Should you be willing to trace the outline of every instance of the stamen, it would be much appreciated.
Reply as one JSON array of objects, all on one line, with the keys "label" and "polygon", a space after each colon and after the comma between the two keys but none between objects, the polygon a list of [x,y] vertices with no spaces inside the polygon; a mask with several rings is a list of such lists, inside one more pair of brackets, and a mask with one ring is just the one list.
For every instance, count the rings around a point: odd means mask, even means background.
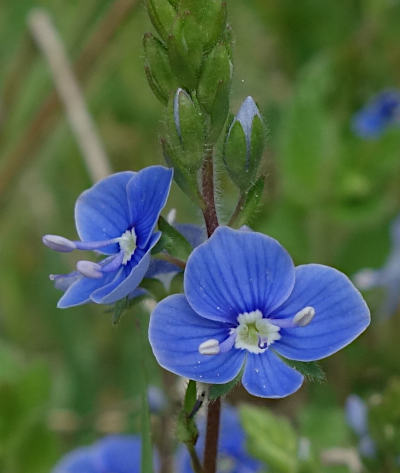
[{"label": "stamen", "polygon": [[294,316],[293,321],[294,325],[296,326],[303,327],[308,325],[313,319],[315,315],[315,310],[312,306],[307,306],[301,310]]},{"label": "stamen", "polygon": [[52,249],[56,251],[63,252],[71,252],[77,248],[75,242],[61,236],[48,234],[43,236],[42,239],[43,244]]},{"label": "stamen", "polygon": [[215,355],[219,353],[220,353],[220,348],[218,340],[214,339],[210,339],[200,344],[198,349],[201,355]]},{"label": "stamen", "polygon": [[49,275],[49,279],[54,282],[54,284],[55,288],[64,291],[66,291],[72,283],[73,283],[82,275],[77,271],[76,271],[66,274],[51,274]]},{"label": "stamen", "polygon": [[124,254],[121,250],[119,253],[110,260],[105,265],[101,266],[101,270],[103,273],[106,272],[111,272],[116,270],[121,266],[124,256]]},{"label": "stamen", "polygon": [[78,272],[84,276],[88,277],[89,278],[98,279],[102,277],[103,277],[102,269],[101,265],[90,261],[83,260],[79,261],[78,260],[76,267]]},{"label": "stamen", "polygon": [[231,329],[230,334],[230,336],[221,343],[219,345],[220,353],[225,353],[227,352],[233,347],[237,336],[236,331],[235,329]]},{"label": "stamen", "polygon": [[76,245],[76,249],[83,250],[92,250],[99,249],[112,244],[117,243],[118,243],[119,239],[119,237],[111,239],[100,241],[78,241],[72,242]]}]

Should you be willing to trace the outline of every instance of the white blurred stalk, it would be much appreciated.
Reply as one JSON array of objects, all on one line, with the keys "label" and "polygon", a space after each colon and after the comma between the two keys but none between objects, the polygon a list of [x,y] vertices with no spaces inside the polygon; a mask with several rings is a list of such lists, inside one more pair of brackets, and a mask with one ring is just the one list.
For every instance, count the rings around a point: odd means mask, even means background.
[{"label": "white blurred stalk", "polygon": [[107,156],[98,134],[94,123],[85,103],[83,95],[70,65],[61,39],[52,22],[50,17],[44,9],[33,9],[28,16],[28,25],[34,39],[48,63],[55,86],[65,109],[68,120],[77,141],[90,177],[95,182],[105,177],[111,173],[111,167]]}]

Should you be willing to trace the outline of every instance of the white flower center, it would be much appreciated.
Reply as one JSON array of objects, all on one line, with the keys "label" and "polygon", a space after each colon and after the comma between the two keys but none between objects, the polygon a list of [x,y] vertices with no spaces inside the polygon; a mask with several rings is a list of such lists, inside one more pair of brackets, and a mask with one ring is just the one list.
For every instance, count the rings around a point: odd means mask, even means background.
[{"label": "white flower center", "polygon": [[130,230],[125,231],[123,235],[117,239],[121,250],[124,254],[122,264],[125,265],[130,261],[136,249],[136,243],[137,239],[136,234],[133,228]]},{"label": "white flower center", "polygon": [[248,350],[249,352],[258,354],[263,352],[273,343],[281,338],[280,332],[280,327],[272,323],[267,319],[264,318],[260,310],[254,310],[256,311],[242,313],[238,316],[237,320],[239,324],[236,330],[235,348]]}]

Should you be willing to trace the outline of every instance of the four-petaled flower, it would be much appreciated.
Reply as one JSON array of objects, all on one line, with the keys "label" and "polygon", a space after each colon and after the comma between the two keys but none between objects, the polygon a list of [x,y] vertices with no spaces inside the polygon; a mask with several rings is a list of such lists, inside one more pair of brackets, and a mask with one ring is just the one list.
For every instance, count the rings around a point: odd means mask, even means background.
[{"label": "four-petaled flower", "polygon": [[149,336],[153,351],[160,365],[175,373],[192,379],[209,383],[225,383],[237,376],[245,362],[242,383],[249,392],[260,397],[283,397],[295,392],[303,383],[303,376],[282,360],[280,356],[293,360],[308,361],[320,359],[332,354],[352,341],[367,327],[370,321],[369,310],[359,292],[345,275],[332,268],[316,264],[302,265],[295,268],[289,254],[276,240],[259,233],[219,227],[209,240],[194,250],[187,262],[184,280],[184,294],[172,295],[160,302],[154,310],[150,321]]},{"label": "four-petaled flower", "polygon": [[159,239],[160,233],[154,231],[159,215],[165,204],[169,193],[173,171],[161,166],[152,166],[137,172],[122,172],[114,174],[102,180],[80,195],[76,202],[75,211],[76,226],[80,241],[72,241],[58,235],[44,235],[43,240],[44,244],[57,251],[68,252],[75,250],[92,250],[108,256],[99,262],[78,261],[76,271],[67,275],[50,275],[51,279],[55,280],[56,286],[66,291],[58,303],[58,307],[63,308],[79,305],[92,301],[101,304],[111,304],[133,293],[142,280],[149,266],[151,250]]}]

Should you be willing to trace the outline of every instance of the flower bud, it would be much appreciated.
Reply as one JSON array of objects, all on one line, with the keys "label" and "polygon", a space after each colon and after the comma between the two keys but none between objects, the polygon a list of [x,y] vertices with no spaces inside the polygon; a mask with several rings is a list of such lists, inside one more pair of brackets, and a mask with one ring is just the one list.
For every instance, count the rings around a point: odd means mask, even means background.
[{"label": "flower bud", "polygon": [[176,18],[177,13],[175,9],[172,5],[168,0],[147,0],[147,7],[148,13],[152,23],[156,30],[164,41],[167,41],[168,35],[170,34],[172,26]]},{"label": "flower bud", "polygon": [[168,137],[171,150],[171,159],[175,167],[178,167],[186,172],[192,173],[197,171],[201,166],[203,154],[203,149],[205,138],[203,117],[199,107],[193,101],[188,93],[179,87],[171,101],[168,116]]},{"label": "flower bud", "polygon": [[259,111],[252,97],[247,97],[241,106],[238,113],[229,127],[224,147],[224,163],[234,183],[240,188],[242,192],[246,192],[254,181],[256,177],[259,164],[264,149],[265,137],[265,128]]},{"label": "flower bud", "polygon": [[159,100],[166,105],[170,95],[176,88],[176,82],[169,63],[168,52],[162,43],[150,33],[144,35],[143,41],[145,56],[145,71],[150,86]]},{"label": "flower bud", "polygon": [[212,140],[217,138],[226,120],[229,110],[229,100],[232,72],[232,65],[227,48],[221,43],[216,46],[205,60],[198,87],[198,100],[211,117],[211,138]]},{"label": "flower bud", "polygon": [[184,86],[186,90],[192,91],[196,89],[200,72],[200,68],[203,60],[203,39],[201,29],[193,16],[190,12],[186,12],[177,18],[173,26],[172,31],[168,38],[167,45],[170,64],[173,71],[180,85]]},{"label": "flower bud", "polygon": [[226,27],[227,15],[227,8],[226,1],[222,0],[181,0],[180,7],[180,11],[188,11],[192,14],[200,28],[202,33],[203,50],[206,52],[210,51],[221,37]]}]

